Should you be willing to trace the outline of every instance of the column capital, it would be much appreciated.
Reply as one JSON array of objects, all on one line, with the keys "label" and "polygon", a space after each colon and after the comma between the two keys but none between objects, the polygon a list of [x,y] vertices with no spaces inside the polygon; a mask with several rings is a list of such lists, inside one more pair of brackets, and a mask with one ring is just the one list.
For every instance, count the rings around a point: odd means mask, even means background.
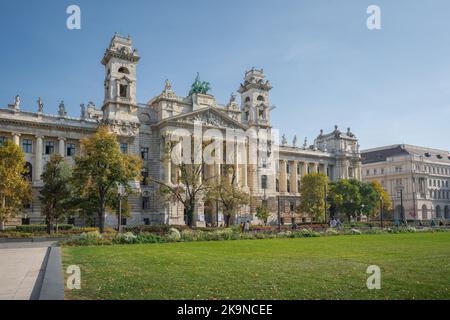
[{"label": "column capital", "polygon": [[58,140],[61,140],[66,141],[66,138],[64,137],[58,137]]}]

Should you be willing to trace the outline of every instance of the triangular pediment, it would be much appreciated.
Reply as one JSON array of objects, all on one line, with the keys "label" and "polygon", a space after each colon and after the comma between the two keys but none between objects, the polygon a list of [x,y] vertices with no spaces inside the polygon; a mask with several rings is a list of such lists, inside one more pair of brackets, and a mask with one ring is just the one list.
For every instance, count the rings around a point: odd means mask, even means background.
[{"label": "triangular pediment", "polygon": [[246,130],[247,126],[233,119],[224,112],[214,107],[208,107],[200,109],[187,113],[179,115],[167,119],[163,122],[168,122],[172,123],[193,125],[194,123],[198,123],[206,127],[211,127],[225,129],[241,129]]}]

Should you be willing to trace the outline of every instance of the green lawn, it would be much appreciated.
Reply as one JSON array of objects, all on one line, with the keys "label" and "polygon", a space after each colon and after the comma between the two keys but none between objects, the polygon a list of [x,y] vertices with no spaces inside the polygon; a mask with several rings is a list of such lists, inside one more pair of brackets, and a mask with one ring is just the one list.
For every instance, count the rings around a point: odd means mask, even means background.
[{"label": "green lawn", "polygon": [[[424,233],[346,236],[311,238],[222,241],[137,245],[120,245],[97,247],[63,247],[63,267],[74,264],[81,268],[81,290],[66,291],[66,299],[450,299],[450,233],[437,233]],[[368,290],[366,286],[366,267],[373,264],[378,265],[382,271],[381,290]]]}]

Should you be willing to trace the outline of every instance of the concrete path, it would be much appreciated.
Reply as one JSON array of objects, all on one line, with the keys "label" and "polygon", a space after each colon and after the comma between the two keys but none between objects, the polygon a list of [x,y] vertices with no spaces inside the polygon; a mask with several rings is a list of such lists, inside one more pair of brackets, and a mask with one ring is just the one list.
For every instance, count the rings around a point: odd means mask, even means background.
[{"label": "concrete path", "polygon": [[0,300],[23,300],[38,299],[39,284],[35,287],[37,280],[41,280],[44,272],[43,265],[48,248],[53,242],[22,242],[18,243],[0,243]]}]

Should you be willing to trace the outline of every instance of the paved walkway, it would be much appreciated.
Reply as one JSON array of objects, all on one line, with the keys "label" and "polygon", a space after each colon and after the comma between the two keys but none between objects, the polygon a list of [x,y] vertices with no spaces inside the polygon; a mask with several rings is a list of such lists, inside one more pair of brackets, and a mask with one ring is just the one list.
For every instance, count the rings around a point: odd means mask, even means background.
[{"label": "paved walkway", "polygon": [[36,299],[36,291],[35,287],[36,281],[42,277],[42,267],[47,251],[48,246],[53,242],[24,242],[22,243],[0,243],[0,300],[25,300]]}]

